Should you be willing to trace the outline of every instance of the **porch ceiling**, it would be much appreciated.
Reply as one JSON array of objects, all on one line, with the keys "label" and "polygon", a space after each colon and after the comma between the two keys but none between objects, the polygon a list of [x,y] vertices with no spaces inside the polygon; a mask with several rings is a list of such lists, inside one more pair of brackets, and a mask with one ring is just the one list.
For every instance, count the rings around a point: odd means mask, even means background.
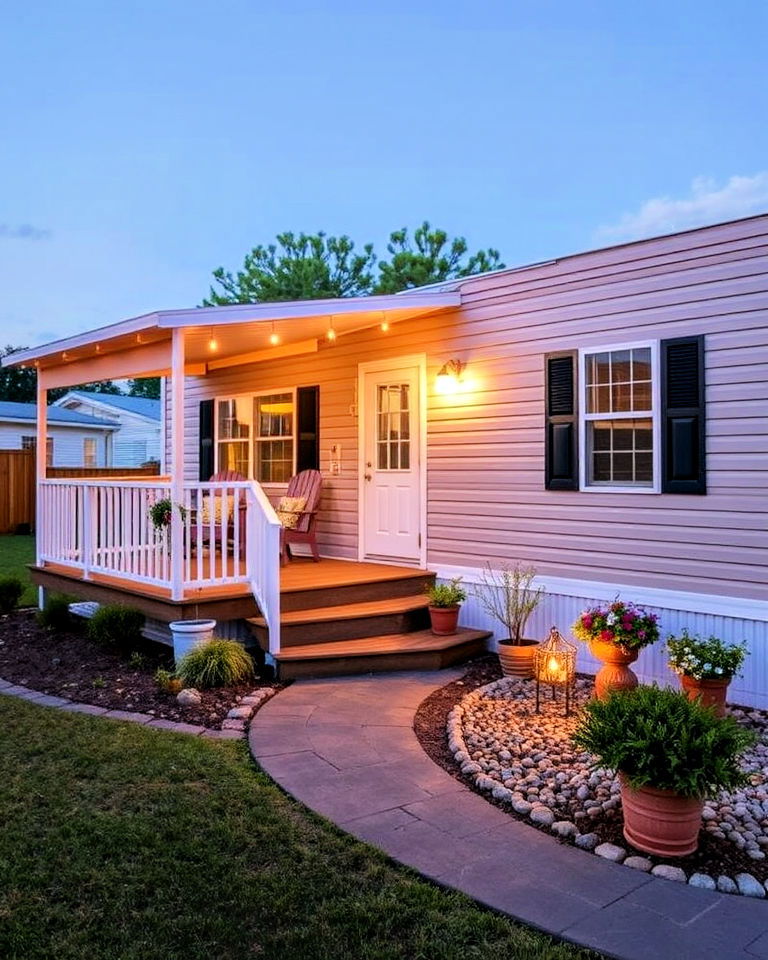
[{"label": "porch ceiling", "polygon": [[[461,304],[461,293],[430,290],[389,296],[239,305],[155,312],[17,353],[2,359],[2,366],[34,365],[46,374],[47,386],[68,385],[109,377],[133,377],[168,374],[170,367],[170,350],[173,329],[186,329],[185,360],[189,374],[203,375],[209,368],[237,362],[251,362],[316,348],[316,342],[325,337],[331,323],[338,338],[386,322],[392,324],[421,316],[453,310]],[[279,337],[279,345],[271,344],[270,337],[273,332]]]}]

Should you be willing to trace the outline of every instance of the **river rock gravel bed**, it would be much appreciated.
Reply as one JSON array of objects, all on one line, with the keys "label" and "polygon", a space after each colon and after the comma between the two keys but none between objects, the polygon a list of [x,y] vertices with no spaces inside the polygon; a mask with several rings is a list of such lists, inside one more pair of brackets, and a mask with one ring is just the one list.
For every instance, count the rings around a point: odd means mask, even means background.
[{"label": "river rock gravel bed", "polygon": [[464,777],[495,803],[564,841],[626,866],[695,886],[737,891],[747,896],[765,897],[768,890],[768,714],[755,710],[730,709],[731,714],[758,734],[759,739],[743,762],[751,780],[748,786],[732,793],[723,793],[705,805],[700,851],[690,857],[666,861],[634,850],[623,837],[620,786],[612,772],[593,768],[594,757],[576,747],[570,739],[578,722],[579,707],[592,695],[593,681],[585,678],[577,679],[572,714],[565,718],[562,693],[553,701],[549,690],[541,689],[541,713],[535,713],[535,686],[532,681],[502,678],[489,681],[458,698],[447,716],[447,749]]}]

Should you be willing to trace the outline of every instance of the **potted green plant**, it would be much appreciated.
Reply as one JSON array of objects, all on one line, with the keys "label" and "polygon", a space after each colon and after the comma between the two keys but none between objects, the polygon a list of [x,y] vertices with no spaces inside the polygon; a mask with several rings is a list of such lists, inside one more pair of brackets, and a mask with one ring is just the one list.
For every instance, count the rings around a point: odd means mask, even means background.
[{"label": "potted green plant", "polygon": [[460,585],[461,577],[452,579],[449,583],[434,583],[427,588],[426,593],[429,603],[429,610],[432,632],[438,636],[455,634],[457,630],[460,606],[466,599],[466,593]]},{"label": "potted green plant", "polygon": [[704,799],[724,789],[733,789],[748,780],[739,763],[740,756],[754,741],[754,735],[730,717],[720,717],[679,691],[642,686],[634,690],[612,690],[602,699],[593,699],[586,704],[573,740],[580,747],[595,755],[595,766],[613,769],[619,774],[624,821],[624,837],[637,849],[663,857],[686,856],[697,848]]},{"label": "potted green plant", "polygon": [[617,598],[614,602],[584,609],[570,629],[577,639],[588,644],[591,654],[604,664],[595,677],[595,692],[598,697],[603,697],[612,689],[631,689],[637,686],[639,680],[628,665],[636,660],[642,648],[656,641],[659,636],[657,616],[642,609],[629,602],[624,602]]},{"label": "potted green plant", "polygon": [[503,675],[526,679],[533,677],[533,655],[539,641],[525,637],[526,626],[530,617],[541,601],[544,591],[543,587],[535,588],[533,584],[536,576],[536,569],[518,564],[513,567],[504,565],[496,571],[486,562],[476,594],[485,612],[503,626],[506,635],[498,640],[498,653]]},{"label": "potted green plant", "polygon": [[700,699],[705,706],[711,706],[719,716],[724,716],[728,684],[738,674],[748,652],[745,643],[728,644],[713,635],[705,640],[697,636],[690,636],[684,628],[680,637],[670,636],[667,642],[670,668],[680,676],[682,688],[690,699]]}]

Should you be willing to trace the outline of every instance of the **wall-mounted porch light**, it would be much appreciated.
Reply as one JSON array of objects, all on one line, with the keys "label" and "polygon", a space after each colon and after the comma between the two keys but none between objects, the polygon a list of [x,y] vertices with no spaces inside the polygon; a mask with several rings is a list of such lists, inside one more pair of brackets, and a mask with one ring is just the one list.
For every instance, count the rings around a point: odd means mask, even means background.
[{"label": "wall-mounted porch light", "polygon": [[462,380],[462,374],[466,366],[465,363],[457,359],[452,359],[444,363],[437,374],[436,381],[436,389],[438,393],[445,394],[451,394],[455,393],[459,390]]}]

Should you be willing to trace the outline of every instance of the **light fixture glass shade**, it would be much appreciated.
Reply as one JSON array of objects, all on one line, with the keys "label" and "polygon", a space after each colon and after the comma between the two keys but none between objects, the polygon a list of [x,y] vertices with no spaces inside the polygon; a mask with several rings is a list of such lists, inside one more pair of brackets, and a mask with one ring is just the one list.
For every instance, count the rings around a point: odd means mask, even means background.
[{"label": "light fixture glass shade", "polygon": [[452,359],[443,364],[436,377],[436,389],[439,394],[453,394],[459,391],[461,380],[461,375],[465,365],[459,360]]}]

